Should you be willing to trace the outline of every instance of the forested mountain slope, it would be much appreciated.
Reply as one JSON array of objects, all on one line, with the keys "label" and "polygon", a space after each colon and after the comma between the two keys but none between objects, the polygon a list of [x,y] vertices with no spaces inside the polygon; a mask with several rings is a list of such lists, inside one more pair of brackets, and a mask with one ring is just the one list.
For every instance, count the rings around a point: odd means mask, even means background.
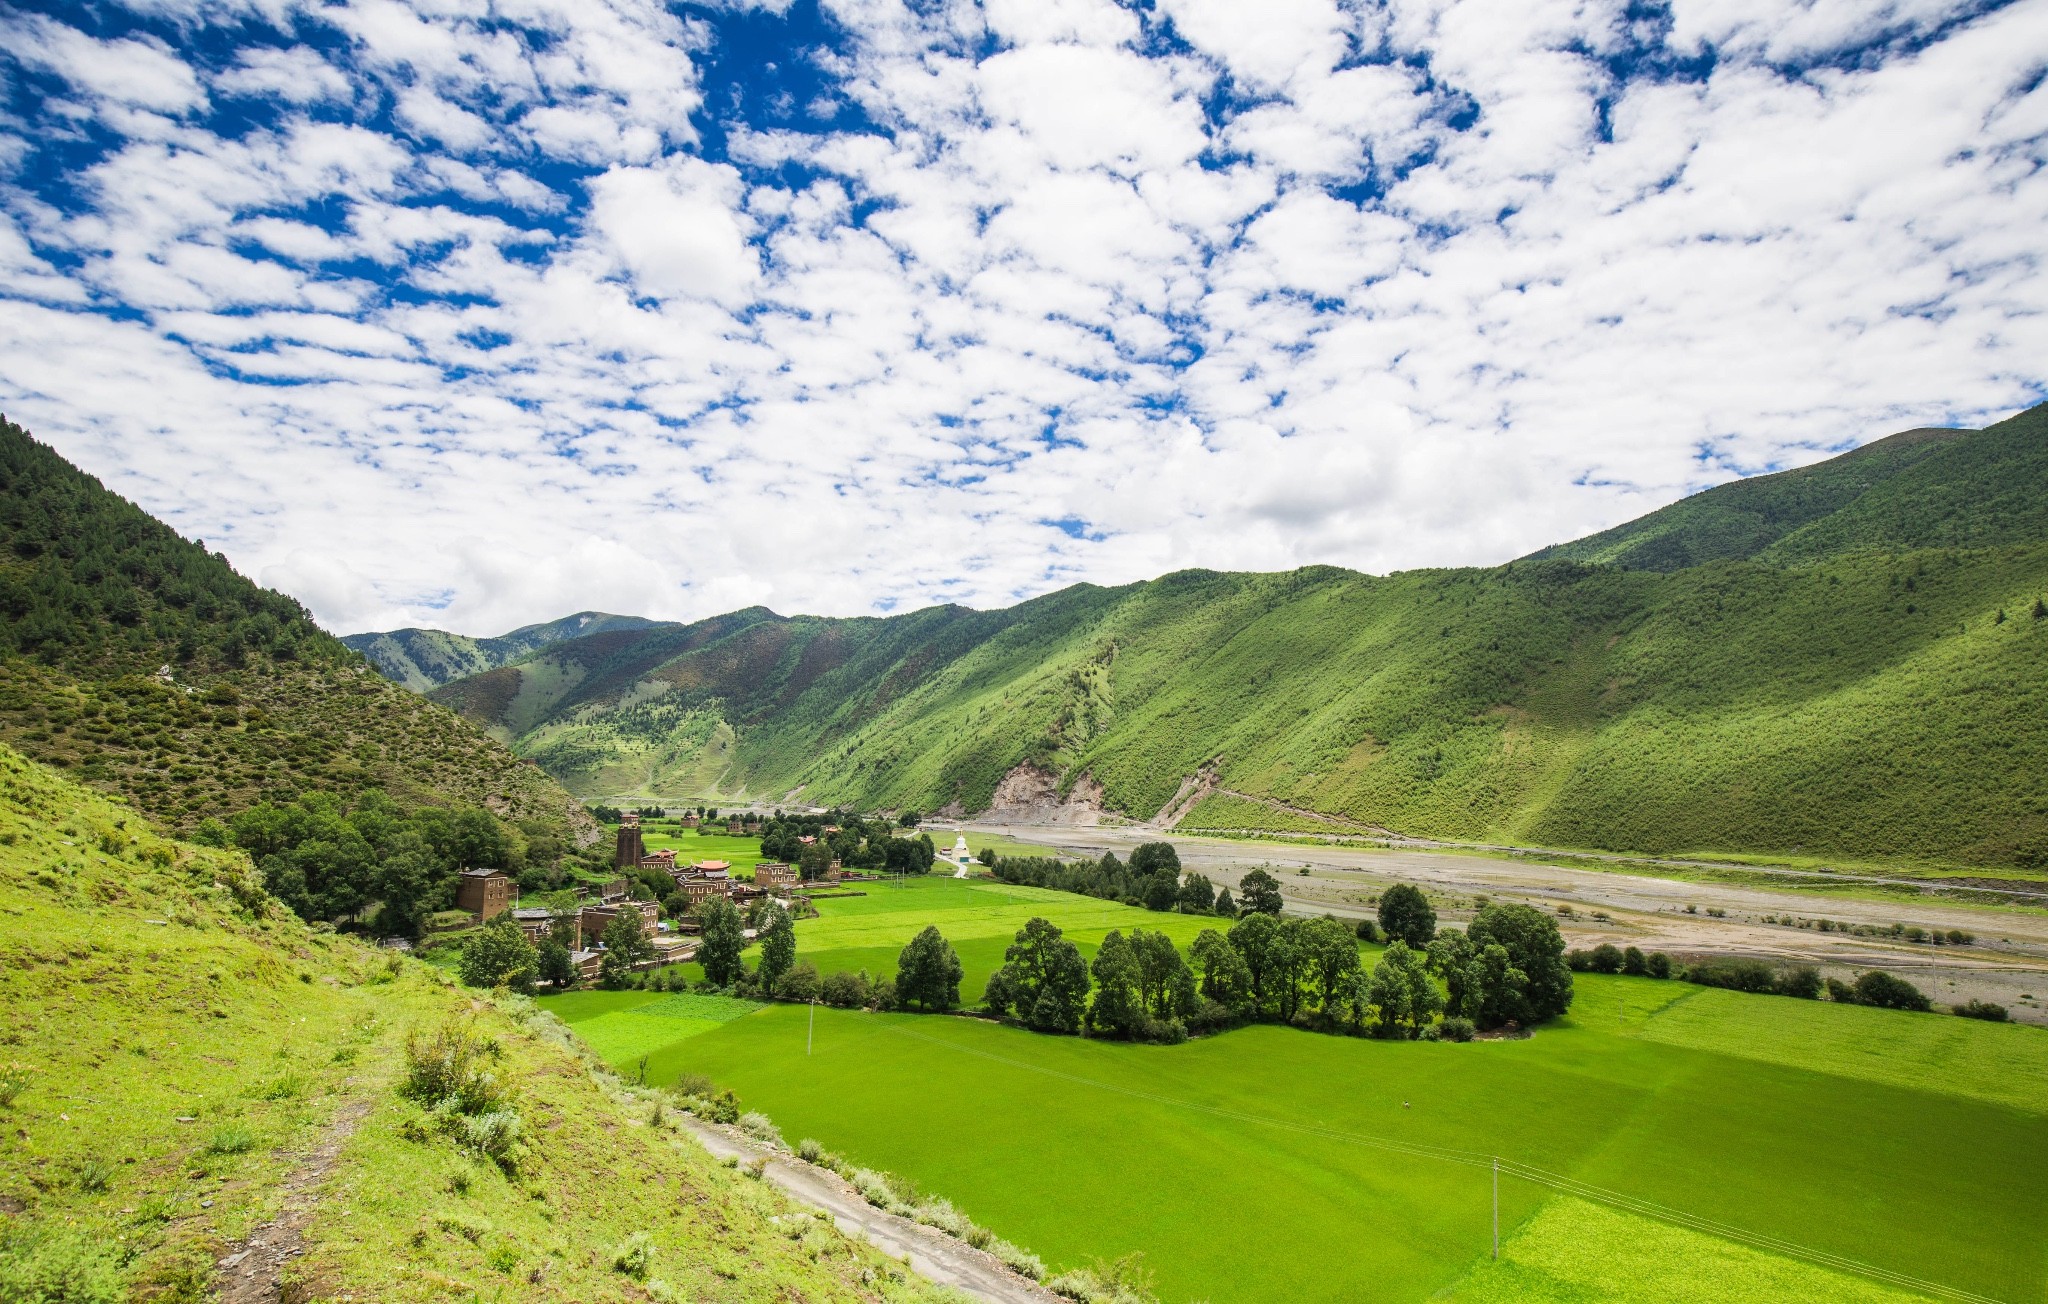
[{"label": "forested mountain slope", "polygon": [[1671,571],[1552,558],[1494,568],[1368,576],[1326,567],[1275,575],[1179,574],[1114,590],[1079,586],[996,613],[937,608],[888,619],[835,621],[748,612],[678,629],[575,640],[437,692],[587,795],[734,793],[880,805],[985,809],[1015,766],[1032,764],[1136,819],[1183,814],[1182,828],[1329,828],[1368,824],[1413,834],[1650,851],[1794,852],[1956,864],[2048,864],[2048,576],[2048,524],[2029,507],[2048,496],[2040,409],[1980,433],[1903,441],[1918,459],[1824,514],[1808,514],[1754,554]]},{"label": "forested mountain slope", "polygon": [[552,621],[525,626],[497,637],[475,638],[437,630],[414,628],[342,636],[341,643],[365,656],[383,675],[414,691],[423,693],[452,680],[482,673],[551,644],[615,630],[639,629],[660,624],[642,617],[583,612]]},{"label": "forested mountain slope", "polygon": [[270,800],[318,789],[347,799],[376,787],[404,804],[483,805],[509,820],[543,823],[559,834],[589,828],[588,816],[553,780],[456,716],[382,679],[342,643],[319,629],[297,602],[241,578],[222,557],[182,537],[80,471],[19,427],[0,420],[0,738],[36,759],[124,797],[157,819],[182,829]]},{"label": "forested mountain slope", "polygon": [[[0,1151],[0,1300],[76,1304],[213,1299],[595,1301],[937,1301],[942,1293],[739,1171],[723,1168],[639,1093],[592,1066],[565,1027],[519,998],[461,991],[434,968],[304,924],[267,897],[246,855],[164,839],[137,814],[0,747],[0,973],[0,1111],[10,1140]],[[412,1038],[428,1046],[472,1049],[489,1075],[439,1106],[405,1095]],[[244,1238],[284,1213],[284,1227],[252,1254]]]}]

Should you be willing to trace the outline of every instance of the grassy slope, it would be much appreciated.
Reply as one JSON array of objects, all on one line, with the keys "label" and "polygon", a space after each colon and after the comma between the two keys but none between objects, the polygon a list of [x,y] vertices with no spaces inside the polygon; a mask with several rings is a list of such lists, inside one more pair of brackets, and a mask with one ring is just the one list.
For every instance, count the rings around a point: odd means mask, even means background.
[{"label": "grassy slope", "polygon": [[379,786],[403,802],[483,804],[506,816],[590,830],[580,807],[549,777],[464,721],[380,678],[290,599],[247,582],[220,557],[180,537],[10,424],[0,423],[0,616],[0,741],[118,795],[175,828],[317,787],[344,795]]},{"label": "grassy slope", "polygon": [[[1454,1298],[1816,1300],[1871,1301],[1907,1298],[1863,1281],[1632,1215],[1555,1199],[1546,1189],[1503,1182],[1504,1262],[1487,1265],[1488,1179],[1484,1169],[1415,1158],[1371,1145],[1376,1136],[1514,1158],[1710,1218],[2005,1300],[2039,1299],[2047,1287],[2048,1036],[2034,1029],[1739,995],[1646,980],[1581,976],[1573,1016],[1527,1040],[1461,1046],[1359,1041],[1272,1028],[1250,1028],[1178,1047],[1139,1047],[1043,1037],[972,1021],[817,1011],[813,1054],[805,1055],[807,1010],[770,1006],[663,1040],[655,992],[567,996],[558,1010],[619,1048],[622,1064],[646,1055],[650,1082],[704,1071],[772,1114],[788,1136],[808,1136],[951,1197],[996,1231],[1063,1265],[1143,1249],[1167,1299],[1414,1300],[1454,1287]],[[935,921],[960,948],[973,994],[1024,916],[1047,914],[1090,949],[1107,928],[1165,924],[1184,940],[1204,922],[1023,889],[940,880],[821,904],[825,917],[799,924],[799,953],[825,970],[882,963],[921,925]]]},{"label": "grassy slope", "polygon": [[[646,1123],[648,1105],[610,1079],[593,1076],[552,1019],[469,997],[420,964],[393,961],[349,940],[313,932],[262,897],[244,858],[160,839],[136,815],[0,747],[0,1066],[27,1064],[29,1086],[2,1110],[8,1139],[0,1154],[0,1242],[37,1239],[84,1247],[112,1284],[142,1299],[200,1300],[216,1257],[280,1209],[286,1178],[340,1117],[362,1116],[314,1205],[306,1255],[290,1268],[314,1298],[647,1300],[647,1292],[611,1269],[610,1249],[638,1230],[656,1242],[654,1273],[685,1299],[936,1299],[936,1294],[875,1255],[792,1213],[771,1189],[717,1166],[695,1144]],[[468,1010],[504,1050],[501,1071],[534,1146],[511,1178],[436,1139],[407,1141],[398,1125],[419,1111],[393,1094],[404,1033]],[[212,1151],[239,1128],[247,1148]],[[0,1251],[0,1275],[19,1268]]]},{"label": "grassy slope", "polygon": [[644,628],[658,623],[645,618],[584,611],[549,622],[528,625],[496,637],[476,638],[435,630],[414,628],[342,636],[341,643],[362,654],[385,676],[411,690],[422,693],[450,681],[482,673],[544,647],[566,640],[615,630]]}]

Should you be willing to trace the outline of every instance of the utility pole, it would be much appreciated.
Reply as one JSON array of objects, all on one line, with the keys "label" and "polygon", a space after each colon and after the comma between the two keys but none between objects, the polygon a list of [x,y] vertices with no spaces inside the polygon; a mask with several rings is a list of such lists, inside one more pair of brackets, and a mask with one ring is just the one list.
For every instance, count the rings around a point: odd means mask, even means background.
[{"label": "utility pole", "polygon": [[1495,1261],[1499,1256],[1498,1224],[1499,1222],[1498,1195],[1499,1162],[1497,1155],[1493,1160],[1492,1193],[1492,1256]]},{"label": "utility pole", "polygon": [[812,1055],[812,1044],[815,1026],[815,1014],[816,1000],[815,995],[810,1003],[809,1020],[807,1032],[806,1055]]}]

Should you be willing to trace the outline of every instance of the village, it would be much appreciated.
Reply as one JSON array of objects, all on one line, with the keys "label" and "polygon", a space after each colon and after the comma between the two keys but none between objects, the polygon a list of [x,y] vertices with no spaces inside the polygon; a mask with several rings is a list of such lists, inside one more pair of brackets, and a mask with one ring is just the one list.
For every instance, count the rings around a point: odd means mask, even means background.
[{"label": "village", "polygon": [[[469,927],[482,926],[508,911],[532,946],[551,938],[566,947],[579,982],[595,981],[601,972],[604,931],[625,911],[637,914],[652,948],[650,957],[634,964],[636,970],[655,969],[697,958],[700,912],[705,902],[719,897],[745,910],[764,900],[800,917],[813,912],[808,898],[819,889],[881,877],[873,872],[846,868],[834,857],[808,886],[795,865],[779,861],[756,861],[749,877],[740,877],[729,860],[708,858],[686,862],[673,848],[647,849],[639,812],[623,812],[616,832],[613,865],[620,877],[576,887],[575,909],[521,906],[514,878],[503,869],[473,868],[460,874],[455,908],[469,916]],[[754,837],[762,832],[759,815],[735,814],[721,822],[728,837]],[[650,874],[669,880],[676,888],[666,913],[661,902],[642,894]],[[699,829],[707,821],[687,812],[677,819],[678,828]],[[818,831],[827,838],[840,830],[829,823]],[[805,834],[796,841],[807,848],[819,839]],[[964,855],[964,840],[953,852],[956,858]]]}]

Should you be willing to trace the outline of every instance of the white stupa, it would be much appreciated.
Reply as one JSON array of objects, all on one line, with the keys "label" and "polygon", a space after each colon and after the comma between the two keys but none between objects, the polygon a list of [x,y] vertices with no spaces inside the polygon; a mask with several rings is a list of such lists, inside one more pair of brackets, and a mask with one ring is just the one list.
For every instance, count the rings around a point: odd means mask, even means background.
[{"label": "white stupa", "polygon": [[965,878],[972,859],[964,833],[957,836],[950,858],[957,868],[955,876]]}]

